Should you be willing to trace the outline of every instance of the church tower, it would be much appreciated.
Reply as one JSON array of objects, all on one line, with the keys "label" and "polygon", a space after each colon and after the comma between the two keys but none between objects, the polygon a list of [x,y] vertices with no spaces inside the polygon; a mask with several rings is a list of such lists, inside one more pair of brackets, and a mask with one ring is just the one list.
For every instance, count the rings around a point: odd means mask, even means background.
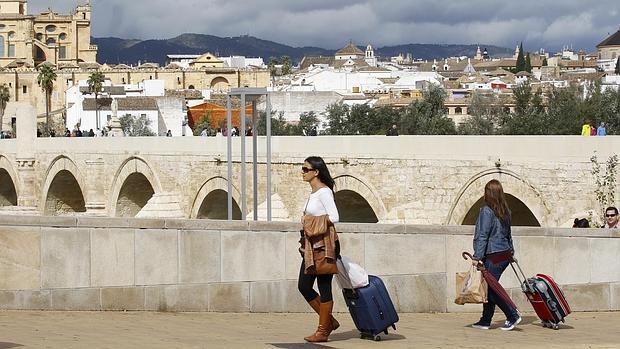
[{"label": "church tower", "polygon": [[477,48],[477,49],[476,53],[474,57],[475,60],[482,60],[483,58],[482,53],[479,45]]},{"label": "church tower", "polygon": [[375,67],[377,66],[377,60],[374,54],[374,50],[370,44],[368,44],[366,49],[365,56],[365,60],[368,65]]},{"label": "church tower", "polygon": [[27,0],[0,0],[0,14],[22,15],[23,16],[27,14]]}]

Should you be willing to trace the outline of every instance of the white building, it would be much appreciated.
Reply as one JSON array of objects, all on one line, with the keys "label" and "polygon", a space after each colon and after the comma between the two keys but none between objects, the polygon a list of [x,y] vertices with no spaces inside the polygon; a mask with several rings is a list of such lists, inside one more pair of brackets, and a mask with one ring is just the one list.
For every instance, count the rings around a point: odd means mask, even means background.
[{"label": "white building", "polygon": [[228,57],[219,57],[219,59],[223,61],[227,67],[230,67],[242,69],[254,67],[257,68],[266,68],[263,58],[259,57],[254,58],[250,58],[243,56],[230,56]]},{"label": "white building", "polygon": [[184,124],[187,118],[184,98],[176,97],[165,97],[164,80],[146,80],[136,85],[112,85],[108,79],[104,83],[103,90],[98,96],[95,105],[95,95],[89,92],[87,80],[82,80],[75,85],[68,89],[66,95],[66,128],[72,130],[77,127],[83,131],[102,129],[108,125],[112,117],[112,101],[116,99],[118,106],[117,117],[130,115],[138,117],[143,116],[147,117],[151,122],[150,127],[155,134],[165,135],[168,130],[172,131],[173,136],[192,135],[191,129]]}]

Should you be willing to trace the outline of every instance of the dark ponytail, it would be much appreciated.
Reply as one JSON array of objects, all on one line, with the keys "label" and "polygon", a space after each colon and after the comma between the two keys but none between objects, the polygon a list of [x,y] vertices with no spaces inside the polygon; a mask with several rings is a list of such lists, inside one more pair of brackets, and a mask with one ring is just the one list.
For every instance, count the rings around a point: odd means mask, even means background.
[{"label": "dark ponytail", "polygon": [[305,159],[305,163],[306,162],[311,165],[312,169],[318,170],[318,177],[321,182],[327,186],[333,191],[335,182],[331,176],[326,164],[322,158],[317,156],[312,156]]}]

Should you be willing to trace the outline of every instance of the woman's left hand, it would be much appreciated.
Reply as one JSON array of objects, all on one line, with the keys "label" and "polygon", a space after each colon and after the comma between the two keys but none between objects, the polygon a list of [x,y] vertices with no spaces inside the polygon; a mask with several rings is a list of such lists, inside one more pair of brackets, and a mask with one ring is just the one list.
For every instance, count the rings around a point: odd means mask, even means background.
[{"label": "woman's left hand", "polygon": [[480,261],[478,260],[472,259],[472,265],[476,267],[480,264]]}]

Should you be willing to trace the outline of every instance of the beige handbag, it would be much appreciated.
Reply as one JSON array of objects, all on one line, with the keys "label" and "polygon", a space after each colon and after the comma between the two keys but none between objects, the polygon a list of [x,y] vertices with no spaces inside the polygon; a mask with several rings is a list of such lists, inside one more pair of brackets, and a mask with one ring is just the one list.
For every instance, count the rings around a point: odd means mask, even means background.
[{"label": "beige handbag", "polygon": [[487,283],[482,274],[477,268],[472,265],[469,271],[456,273],[456,298],[454,302],[459,305],[487,303],[488,287]]}]

